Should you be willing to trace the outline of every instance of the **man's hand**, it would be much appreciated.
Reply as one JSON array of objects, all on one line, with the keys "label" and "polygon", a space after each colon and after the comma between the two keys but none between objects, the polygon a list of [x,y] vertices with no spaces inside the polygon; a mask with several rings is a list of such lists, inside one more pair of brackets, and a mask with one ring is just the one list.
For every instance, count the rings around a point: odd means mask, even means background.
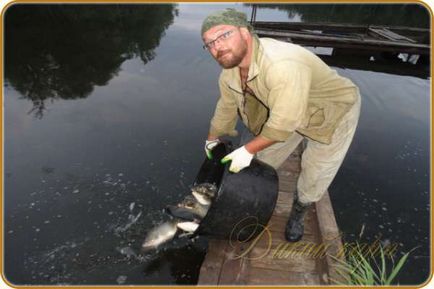
[{"label": "man's hand", "polygon": [[221,161],[222,165],[230,161],[232,161],[229,169],[230,172],[237,173],[244,168],[249,166],[251,162],[254,155],[254,154],[249,153],[246,149],[244,145],[231,153],[225,156]]},{"label": "man's hand", "polygon": [[219,139],[216,139],[212,140],[206,140],[205,147],[204,146],[205,152],[206,154],[208,159],[212,159],[212,155],[211,151],[220,141]]}]

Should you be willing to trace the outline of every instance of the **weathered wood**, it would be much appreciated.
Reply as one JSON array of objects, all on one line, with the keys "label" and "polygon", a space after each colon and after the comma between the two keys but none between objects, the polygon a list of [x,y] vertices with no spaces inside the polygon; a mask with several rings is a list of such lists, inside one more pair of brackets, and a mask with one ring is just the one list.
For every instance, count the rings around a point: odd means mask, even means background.
[{"label": "weathered wood", "polygon": [[309,285],[317,285],[321,283],[319,275],[305,272],[300,273],[298,272],[293,272],[289,273],[284,271],[277,271],[268,269],[258,268],[252,268],[249,273],[248,277],[247,285],[259,285],[282,284],[286,284]]},{"label": "weathered wood", "polygon": [[226,257],[222,265],[222,268],[220,276],[219,284],[223,285],[230,284],[235,285],[239,285],[245,283],[244,279],[246,274],[248,260],[245,258],[241,258],[242,254],[244,250],[249,247],[249,243],[237,243],[233,246],[228,242],[226,242],[225,256]]},{"label": "weathered wood", "polygon": [[281,191],[284,192],[288,192],[286,193],[293,192],[295,190],[296,186],[296,181],[294,180],[285,180],[285,178],[280,178],[279,181],[279,186]]},{"label": "weathered wood", "polygon": [[401,33],[407,35],[415,35],[430,34],[430,30],[426,28],[409,27],[401,26],[388,26],[370,25],[350,24],[328,23],[317,23],[295,22],[277,22],[255,21],[253,24],[254,27],[263,28],[268,28],[288,30],[320,30],[340,32],[355,33],[366,33],[369,28],[373,28],[377,29],[384,28],[395,31],[397,33]]},{"label": "weathered wood", "polygon": [[249,256],[251,256],[253,260],[251,260],[251,266],[260,266],[253,264],[264,262],[264,259],[268,259],[267,264],[271,260],[277,264],[282,265],[282,267],[278,270],[286,270],[286,263],[296,260],[299,267],[300,266],[304,266],[303,263],[308,262],[312,266],[321,259],[325,259],[325,252],[322,247],[318,243],[311,241],[306,238],[298,242],[290,243],[285,240],[283,241],[274,239],[268,244],[260,243],[256,246],[252,248]]},{"label": "weathered wood", "polygon": [[338,229],[331,202],[330,198],[327,192],[322,199],[315,204],[316,206],[318,220],[318,224],[322,243],[328,246],[328,254],[325,259],[327,264],[329,280],[334,281],[344,282],[344,278],[336,272],[336,268],[339,262],[338,260],[344,261],[345,257],[343,254],[343,246],[340,233]]},{"label": "weathered wood", "polygon": [[294,22],[275,22],[257,21],[252,24],[256,28],[268,28],[284,30],[303,30],[301,29],[310,30],[321,30],[325,29],[334,31],[338,32],[357,33],[365,33],[369,26],[367,25],[348,24],[326,23],[316,23]]},{"label": "weathered wood", "polygon": [[262,37],[283,37],[290,38],[292,42],[311,45],[315,46],[349,48],[356,48],[368,50],[369,49],[374,49],[378,51],[395,51],[403,53],[429,54],[430,50],[430,45],[404,42],[395,42],[387,40],[371,39],[366,38],[362,39],[353,38],[342,36],[337,37],[329,36],[325,36],[318,33],[311,33],[292,31],[280,31],[261,28],[255,30],[258,35]]},{"label": "weathered wood", "polygon": [[209,248],[201,267],[199,277],[198,283],[200,284],[215,285],[219,284],[219,280],[222,267],[223,263],[225,259],[225,250],[227,242],[220,240],[209,240],[208,247]]},{"label": "weathered wood", "polygon": [[316,260],[309,259],[300,257],[299,258],[291,257],[280,259],[273,258],[269,255],[265,255],[265,257],[250,262],[250,266],[254,268],[259,268],[272,270],[277,271],[284,271],[289,274],[294,272],[303,273],[307,272],[310,273],[316,273]]},{"label": "weathered wood", "polygon": [[407,37],[401,35],[389,30],[385,28],[379,28],[369,27],[368,31],[368,35],[369,33],[373,33],[378,35],[384,38],[394,41],[405,41],[413,43],[416,43],[416,41]]}]

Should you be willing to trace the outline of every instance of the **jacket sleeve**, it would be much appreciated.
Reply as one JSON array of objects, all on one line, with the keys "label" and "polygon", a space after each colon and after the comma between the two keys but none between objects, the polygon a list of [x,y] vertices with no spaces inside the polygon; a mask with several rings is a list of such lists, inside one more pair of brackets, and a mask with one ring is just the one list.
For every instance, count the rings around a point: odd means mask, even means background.
[{"label": "jacket sleeve", "polygon": [[311,69],[304,64],[294,61],[281,61],[268,68],[266,72],[266,85],[269,89],[268,104],[270,111],[270,115],[261,132],[260,135],[268,139],[276,141],[285,141],[302,123],[306,111],[311,82]]},{"label": "jacket sleeve", "polygon": [[220,75],[219,81],[220,97],[217,103],[213,118],[211,120],[209,134],[215,136],[220,136],[228,134],[228,135],[235,136],[237,133],[235,129],[238,117],[237,112],[237,106],[235,98],[228,87],[226,83],[224,83],[222,75]]}]

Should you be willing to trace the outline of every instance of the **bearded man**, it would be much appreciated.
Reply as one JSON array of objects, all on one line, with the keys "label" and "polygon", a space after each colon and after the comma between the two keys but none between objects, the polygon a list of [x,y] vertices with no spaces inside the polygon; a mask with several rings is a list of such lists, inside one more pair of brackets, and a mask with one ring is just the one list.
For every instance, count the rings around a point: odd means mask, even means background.
[{"label": "bearded man", "polygon": [[340,76],[313,53],[301,46],[268,38],[258,38],[248,21],[245,14],[232,9],[228,9],[210,14],[203,22],[201,32],[204,46],[223,69],[219,79],[220,96],[210,125],[209,134],[205,144],[205,150],[209,158],[211,149],[219,142],[219,137],[226,135],[234,135],[236,123],[239,116],[252,136],[246,143],[223,158],[223,162],[231,161],[229,171],[236,173],[249,166],[254,156],[277,169],[298,145],[301,141],[306,140],[307,144],[302,154],[301,170],[290,216],[286,227],[285,236],[288,241],[295,242],[302,238],[304,229],[304,217],[311,204],[321,199],[334,178],[347,152],[355,132],[360,112],[360,96],[358,87],[348,79]]}]

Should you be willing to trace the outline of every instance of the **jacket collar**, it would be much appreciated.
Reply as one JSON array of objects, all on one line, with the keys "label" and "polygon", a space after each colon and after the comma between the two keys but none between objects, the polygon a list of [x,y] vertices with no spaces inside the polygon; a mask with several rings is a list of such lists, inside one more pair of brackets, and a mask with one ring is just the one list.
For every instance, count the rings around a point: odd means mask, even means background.
[{"label": "jacket collar", "polygon": [[[258,62],[261,55],[262,49],[261,50],[259,39],[256,34],[252,34],[252,39],[253,43],[252,48],[252,56],[249,69],[247,81],[248,83],[258,76],[259,72]],[[229,85],[230,88],[242,94],[243,92],[241,86],[241,81],[240,76],[239,69],[240,68],[236,67],[229,70],[231,75]]]}]

